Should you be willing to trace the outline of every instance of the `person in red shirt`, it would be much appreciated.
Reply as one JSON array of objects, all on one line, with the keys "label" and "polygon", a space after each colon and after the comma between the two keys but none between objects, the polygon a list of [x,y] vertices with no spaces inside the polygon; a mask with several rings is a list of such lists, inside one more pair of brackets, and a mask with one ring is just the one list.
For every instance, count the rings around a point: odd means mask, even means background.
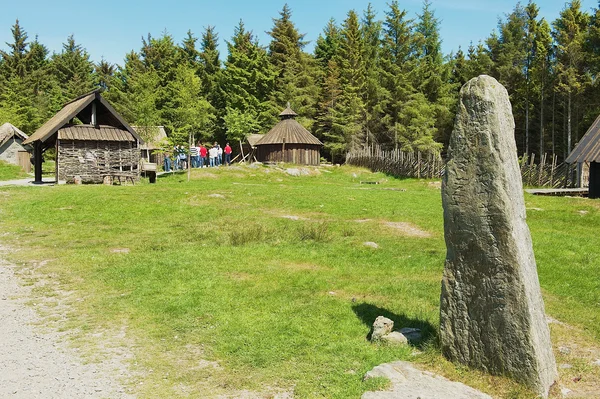
[{"label": "person in red shirt", "polygon": [[205,167],[206,163],[207,152],[207,148],[202,144],[200,147],[200,160],[201,162],[200,167]]},{"label": "person in red shirt", "polygon": [[225,162],[228,164],[226,165],[230,165],[231,161],[231,156],[232,150],[228,142],[224,148],[225,158]]}]

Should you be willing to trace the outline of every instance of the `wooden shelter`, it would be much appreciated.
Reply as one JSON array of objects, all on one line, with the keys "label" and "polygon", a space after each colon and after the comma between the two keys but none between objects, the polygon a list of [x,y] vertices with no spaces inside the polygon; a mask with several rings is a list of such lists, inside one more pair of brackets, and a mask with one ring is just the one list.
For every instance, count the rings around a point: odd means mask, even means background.
[{"label": "wooden shelter", "polygon": [[5,123],[0,126],[0,160],[11,164],[20,166],[27,172],[29,172],[31,168],[30,157],[26,147],[22,144],[28,137],[25,133],[10,123]]},{"label": "wooden shelter", "polygon": [[[132,127],[140,137],[152,137],[144,143],[140,145],[141,157],[148,162],[155,163],[162,165],[164,160],[164,154],[160,154],[161,150],[165,150],[169,147],[168,142],[168,136],[164,127],[165,126],[147,126],[149,127],[132,126]],[[145,130],[148,134],[142,134]]]},{"label": "wooden shelter", "polygon": [[319,165],[320,161],[320,149],[324,144],[314,136],[298,122],[294,119],[297,115],[290,107],[289,102],[287,108],[281,112],[279,116],[281,121],[256,143],[257,151],[257,160],[263,162],[282,162],[309,165]]},{"label": "wooden shelter", "polygon": [[75,181],[77,176],[83,182],[98,183],[107,178],[139,180],[140,145],[144,142],[139,136],[102,96],[98,90],[79,97],[68,103],[23,143],[33,146],[35,177],[35,183],[42,183],[42,155],[48,148],[56,148],[56,180]]},{"label": "wooden shelter", "polygon": [[600,198],[600,115],[585,134],[570,154],[566,160],[567,163],[577,163],[580,169],[579,170],[589,167],[589,198]]}]

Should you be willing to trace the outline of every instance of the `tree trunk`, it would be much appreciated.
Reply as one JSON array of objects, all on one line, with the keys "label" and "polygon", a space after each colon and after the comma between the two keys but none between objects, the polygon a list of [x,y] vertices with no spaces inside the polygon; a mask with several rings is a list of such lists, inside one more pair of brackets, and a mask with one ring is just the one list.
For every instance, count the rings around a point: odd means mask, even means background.
[{"label": "tree trunk", "polygon": [[527,94],[525,104],[525,154],[529,154],[529,99]]},{"label": "tree trunk", "polygon": [[540,110],[540,131],[539,146],[539,150],[540,160],[544,153],[544,99],[545,101],[544,94],[544,81],[542,78],[541,87]]},{"label": "tree trunk", "polygon": [[554,90],[553,94],[552,111],[552,129],[551,133],[552,151],[552,155],[554,159],[555,153],[555,107],[556,93]]},{"label": "tree trunk", "polygon": [[565,159],[571,151],[572,128],[572,108],[572,96],[570,91],[569,90],[568,101],[568,106],[567,127],[567,151],[565,155]]}]

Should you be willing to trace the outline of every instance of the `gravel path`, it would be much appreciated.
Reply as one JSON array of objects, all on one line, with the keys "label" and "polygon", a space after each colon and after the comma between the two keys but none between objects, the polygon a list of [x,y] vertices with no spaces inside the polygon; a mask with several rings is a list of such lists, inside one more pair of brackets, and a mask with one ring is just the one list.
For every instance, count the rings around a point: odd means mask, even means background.
[{"label": "gravel path", "polygon": [[0,398],[20,398],[24,399],[47,398],[105,398],[128,399],[134,397],[125,392],[125,388],[118,383],[119,375],[126,375],[127,369],[121,364],[110,360],[99,364],[93,363],[86,364],[68,345],[60,339],[61,335],[57,332],[42,332],[39,323],[43,321],[35,311],[26,305],[30,293],[29,289],[20,285],[13,266],[0,258]]}]

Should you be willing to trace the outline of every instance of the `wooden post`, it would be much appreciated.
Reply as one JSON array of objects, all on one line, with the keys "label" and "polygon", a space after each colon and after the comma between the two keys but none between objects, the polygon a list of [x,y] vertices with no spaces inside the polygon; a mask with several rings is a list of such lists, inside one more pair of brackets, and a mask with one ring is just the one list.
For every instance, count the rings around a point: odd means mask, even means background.
[{"label": "wooden post", "polygon": [[244,154],[242,142],[241,138],[239,141],[239,142],[241,154],[242,157],[240,162],[245,162],[245,158],[246,158]]},{"label": "wooden post", "polygon": [[58,133],[56,137],[55,150],[55,183],[58,184],[59,180],[59,142]]},{"label": "wooden post", "polygon": [[285,151],[285,146],[286,142],[284,137],[283,139],[282,146],[282,161],[285,162],[286,162]]},{"label": "wooden post", "polygon": [[43,182],[42,179],[42,142],[38,140],[34,142],[34,176],[35,174],[34,183],[36,184],[40,184]]},{"label": "wooden post", "polygon": [[192,146],[192,134],[190,131],[189,135],[188,144],[187,167],[187,179],[188,183],[190,181],[191,173],[191,155],[190,150]]}]

